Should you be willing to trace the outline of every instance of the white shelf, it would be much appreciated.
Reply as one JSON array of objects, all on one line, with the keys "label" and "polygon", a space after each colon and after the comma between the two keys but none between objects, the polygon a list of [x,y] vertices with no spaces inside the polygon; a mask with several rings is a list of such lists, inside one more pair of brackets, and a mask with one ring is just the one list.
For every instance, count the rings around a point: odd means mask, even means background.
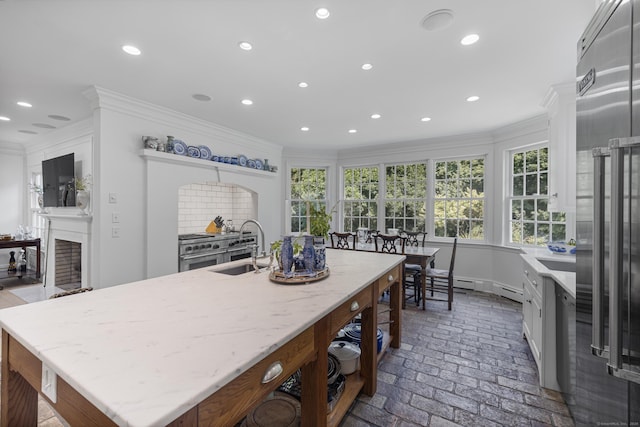
[{"label": "white shelf", "polygon": [[223,163],[180,155],[157,151],[152,149],[143,149],[140,155],[148,160],[158,161],[168,163],[186,165],[208,169],[251,175],[255,175],[269,177],[274,177],[278,175],[278,173],[245,167],[242,166]]}]

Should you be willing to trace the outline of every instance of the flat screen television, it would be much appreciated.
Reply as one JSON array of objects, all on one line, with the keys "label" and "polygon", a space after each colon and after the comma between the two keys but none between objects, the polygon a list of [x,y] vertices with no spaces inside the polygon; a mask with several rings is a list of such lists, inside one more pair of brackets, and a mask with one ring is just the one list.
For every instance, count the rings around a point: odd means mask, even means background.
[{"label": "flat screen television", "polygon": [[61,207],[76,206],[75,195],[75,164],[74,153],[42,161],[43,183],[43,197],[44,207]]}]

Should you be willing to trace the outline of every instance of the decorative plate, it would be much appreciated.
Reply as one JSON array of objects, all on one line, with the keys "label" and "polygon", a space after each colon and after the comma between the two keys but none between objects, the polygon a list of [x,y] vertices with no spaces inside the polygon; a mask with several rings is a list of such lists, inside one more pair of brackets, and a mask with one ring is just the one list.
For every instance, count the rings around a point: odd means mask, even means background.
[{"label": "decorative plate", "polygon": [[173,149],[175,154],[182,155],[187,155],[187,146],[183,141],[179,140],[174,140],[173,142],[174,146]]},{"label": "decorative plate", "polygon": [[188,146],[188,148],[187,150],[188,156],[195,158],[200,158],[200,151],[198,147],[192,146]]},{"label": "decorative plate", "polygon": [[211,160],[215,162],[219,162],[220,161],[220,157],[216,155],[212,155]]},{"label": "decorative plate", "polygon": [[255,160],[251,159],[247,160],[247,167],[252,168],[256,168],[256,165]]},{"label": "decorative plate", "polygon": [[231,157],[227,157],[229,156],[225,157],[224,156],[223,162],[226,163],[230,164],[231,162]]},{"label": "decorative plate", "polygon": [[259,159],[255,159],[255,167],[256,169],[263,170],[264,166],[263,161]]},{"label": "decorative plate", "polygon": [[212,157],[212,153],[208,146],[203,145],[198,146],[200,153],[200,158],[204,159],[205,160],[210,160]]},{"label": "decorative plate", "polygon": [[550,242],[547,246],[550,251],[556,254],[560,254],[565,255],[569,254],[576,255],[576,245],[569,245],[564,242]]},{"label": "decorative plate", "polygon": [[244,167],[247,166],[247,157],[243,155],[239,155],[238,158],[238,163],[239,165]]}]

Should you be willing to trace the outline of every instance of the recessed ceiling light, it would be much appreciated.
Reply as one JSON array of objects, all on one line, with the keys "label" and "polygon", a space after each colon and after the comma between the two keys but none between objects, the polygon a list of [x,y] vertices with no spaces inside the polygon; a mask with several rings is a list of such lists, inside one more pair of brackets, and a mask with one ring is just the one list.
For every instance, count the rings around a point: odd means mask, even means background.
[{"label": "recessed ceiling light", "polygon": [[454,16],[452,10],[446,9],[440,9],[434,11],[430,13],[422,20],[421,25],[423,28],[429,31],[434,31],[441,30],[450,26],[453,21]]},{"label": "recessed ceiling light", "polygon": [[460,43],[463,45],[470,45],[476,43],[479,39],[479,35],[475,34],[470,34],[461,39]]},{"label": "recessed ceiling light", "polygon": [[211,100],[211,97],[207,95],[203,94],[195,94],[191,96],[196,100],[205,102]]},{"label": "recessed ceiling light", "polygon": [[427,122],[431,121],[431,118],[429,117],[425,117],[421,118],[422,123],[423,122]]},{"label": "recessed ceiling light", "polygon": [[376,114],[372,114],[371,117],[373,119],[378,119],[382,116],[380,114],[374,113]]},{"label": "recessed ceiling light", "polygon": [[348,133],[354,134],[358,132],[357,131],[356,129],[351,129],[347,131],[349,132]]},{"label": "recessed ceiling light", "polygon": [[330,13],[328,9],[323,7],[316,9],[315,14],[318,19],[327,19],[330,15]]},{"label": "recessed ceiling light", "polygon": [[59,115],[48,115],[48,117],[55,120],[64,121],[68,121],[72,120],[68,117]]},{"label": "recessed ceiling light", "polygon": [[37,134],[39,133],[31,130],[18,130],[18,132],[28,134]]},{"label": "recessed ceiling light", "polygon": [[475,95],[473,96],[469,96],[466,100],[469,102],[474,102],[479,100],[479,96],[475,96]]},{"label": "recessed ceiling light", "polygon": [[124,45],[123,47],[122,45],[122,50],[128,54],[136,56],[141,54],[141,50],[136,47],[131,45]]},{"label": "recessed ceiling light", "polygon": [[252,105],[253,103],[253,101],[249,99],[244,99],[241,101],[243,105]]},{"label": "recessed ceiling light", "polygon": [[9,121],[12,120],[8,117],[4,116],[0,116],[0,121]]},{"label": "recessed ceiling light", "polygon": [[252,45],[250,42],[244,41],[242,41],[238,43],[238,44],[241,49],[247,51],[252,50]]},{"label": "recessed ceiling light", "polygon": [[29,108],[33,107],[31,106],[33,105],[25,101],[19,101],[18,100],[17,105],[24,107]]},{"label": "recessed ceiling light", "polygon": [[304,132],[305,132],[309,131],[309,127],[301,127],[300,130]]},{"label": "recessed ceiling light", "polygon": [[55,129],[56,127],[52,125],[44,123],[33,123],[32,125],[35,127],[47,129]]},{"label": "recessed ceiling light", "polygon": [[369,63],[364,63],[366,64],[363,64],[361,68],[362,68],[362,69],[367,71],[372,69],[373,67],[373,65]]},{"label": "recessed ceiling light", "polygon": [[308,87],[308,83],[304,82],[300,82],[299,84],[298,82],[298,86],[301,88],[306,88]]}]

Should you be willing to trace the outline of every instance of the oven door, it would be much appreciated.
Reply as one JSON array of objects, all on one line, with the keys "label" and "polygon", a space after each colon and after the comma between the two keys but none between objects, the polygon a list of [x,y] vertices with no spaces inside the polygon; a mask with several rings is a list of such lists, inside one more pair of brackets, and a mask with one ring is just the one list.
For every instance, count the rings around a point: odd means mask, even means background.
[{"label": "oven door", "polygon": [[192,270],[205,267],[212,266],[220,264],[224,262],[224,252],[217,252],[213,253],[205,253],[189,255],[183,255],[179,257],[179,272]]},{"label": "oven door", "polygon": [[228,249],[225,255],[225,261],[223,262],[228,262],[237,260],[241,259],[250,258],[252,250],[248,245],[244,247],[240,247],[236,248]]}]

